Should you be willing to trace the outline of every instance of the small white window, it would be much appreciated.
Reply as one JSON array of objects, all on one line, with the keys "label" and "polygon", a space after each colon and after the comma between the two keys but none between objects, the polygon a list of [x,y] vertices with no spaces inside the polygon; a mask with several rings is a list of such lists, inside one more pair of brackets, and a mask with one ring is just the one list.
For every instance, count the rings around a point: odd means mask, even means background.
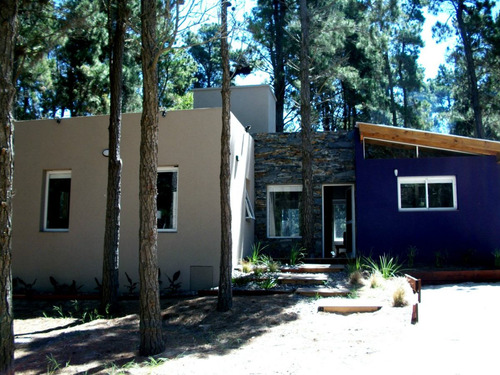
[{"label": "small white window", "polygon": [[398,177],[398,195],[399,211],[405,211],[434,210],[457,210],[456,184],[456,180],[455,176],[435,176],[431,177]]},{"label": "small white window", "polygon": [[159,232],[171,232],[177,230],[178,192],[178,168],[174,167],[162,167],[158,168],[157,187],[158,192],[157,197],[157,226]]},{"label": "small white window", "polygon": [[70,200],[71,184],[71,171],[47,171],[46,174],[44,201],[44,214],[43,231],[68,231],[69,227]]},{"label": "small white window", "polygon": [[273,238],[301,238],[300,222],[300,218],[302,194],[302,185],[285,185],[281,186],[275,185],[273,186],[268,186],[267,196],[268,218],[268,237]]},{"label": "small white window", "polygon": [[245,188],[245,209],[246,219],[249,220],[255,220],[255,216],[254,209],[247,190]]}]

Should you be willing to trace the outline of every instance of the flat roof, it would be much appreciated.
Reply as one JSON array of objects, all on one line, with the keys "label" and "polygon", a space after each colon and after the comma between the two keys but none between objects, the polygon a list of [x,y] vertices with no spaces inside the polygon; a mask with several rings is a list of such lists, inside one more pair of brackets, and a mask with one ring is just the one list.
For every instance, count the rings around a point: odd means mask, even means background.
[{"label": "flat roof", "polygon": [[425,131],[384,125],[372,124],[359,122],[355,124],[359,130],[360,136],[360,140],[370,139],[433,148],[438,149],[468,153],[480,155],[495,155],[500,162],[500,142],[474,138]]}]

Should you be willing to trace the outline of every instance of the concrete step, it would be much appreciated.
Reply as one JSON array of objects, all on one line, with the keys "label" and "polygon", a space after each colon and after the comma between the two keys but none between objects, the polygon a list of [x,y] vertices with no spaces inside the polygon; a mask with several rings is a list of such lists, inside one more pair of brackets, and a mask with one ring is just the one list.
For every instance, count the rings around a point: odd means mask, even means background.
[{"label": "concrete step", "polygon": [[293,284],[298,285],[302,284],[307,285],[319,285],[323,284],[328,281],[328,276],[325,274],[291,274],[283,273],[278,278],[278,283],[285,284]]},{"label": "concrete step", "polygon": [[296,273],[327,273],[340,272],[344,270],[346,266],[338,264],[333,265],[331,264],[303,264],[294,267],[288,266],[281,267],[281,272]]}]

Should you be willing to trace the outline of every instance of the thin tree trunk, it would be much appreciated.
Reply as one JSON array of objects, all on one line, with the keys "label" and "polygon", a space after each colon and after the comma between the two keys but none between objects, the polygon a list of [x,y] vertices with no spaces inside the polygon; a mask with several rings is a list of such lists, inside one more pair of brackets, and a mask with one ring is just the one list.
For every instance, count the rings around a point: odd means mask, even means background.
[{"label": "thin tree trunk", "polygon": [[478,85],[474,59],[471,45],[471,41],[467,31],[467,27],[464,22],[463,15],[465,8],[464,0],[459,0],[456,10],[457,20],[459,31],[463,44],[466,62],[467,72],[469,80],[469,86],[474,117],[474,134],[476,138],[483,138],[484,136],[482,116],[482,112],[480,104]]},{"label": "thin tree trunk", "polygon": [[108,4],[108,22],[110,49],[110,98],[109,149],[106,215],[103,260],[101,311],[105,311],[109,307],[112,312],[117,310],[119,287],[119,249],[120,227],[121,185],[121,179],[122,163],[120,154],[122,93],[123,75],[123,62],[127,13],[127,0],[110,0]]},{"label": "thin tree trunk", "polygon": [[158,131],[157,62],[158,52],[156,32],[157,22],[156,0],[141,0],[141,7],[142,74],[143,78],[143,110],[141,120],[140,165],[139,170],[140,184],[139,188],[140,210],[139,249],[140,301],[140,354],[144,356],[154,355],[162,352],[165,346],[162,338],[161,315],[159,296],[157,245],[157,223],[156,219],[157,203]]},{"label": "thin tree trunk", "polygon": [[390,109],[392,116],[392,125],[397,128],[397,117],[395,101],[394,92],[394,81],[390,64],[389,54],[386,50],[384,57],[385,61],[386,72],[388,79],[389,84],[390,104]]},{"label": "thin tree trunk", "polygon": [[12,211],[13,182],[14,166],[14,145],[13,141],[14,131],[12,112],[13,102],[15,94],[13,69],[16,28],[16,22],[18,7],[17,0],[5,0],[0,8],[0,147],[0,374],[13,374],[14,349],[12,291],[11,251]]},{"label": "thin tree trunk", "polygon": [[232,288],[231,284],[232,252],[231,217],[230,194],[230,178],[231,176],[230,163],[230,87],[229,54],[227,26],[227,7],[230,6],[227,0],[221,0],[221,52],[223,72],[222,91],[222,122],[221,145],[220,186],[221,214],[221,247],[220,270],[217,310],[223,312],[232,309]]},{"label": "thin tree trunk", "polygon": [[285,77],[284,40],[284,20],[286,12],[286,3],[282,0],[273,0],[272,7],[273,5],[273,15],[275,30],[275,52],[274,75],[274,93],[276,97],[276,132],[283,132],[284,128],[284,113],[285,91],[286,88]]},{"label": "thin tree trunk", "polygon": [[300,76],[301,88],[300,92],[301,104],[301,125],[302,147],[302,177],[303,181],[302,204],[302,234],[303,244],[309,254],[313,254],[315,250],[314,241],[313,195],[312,156],[312,144],[311,113],[310,90],[309,59],[309,17],[306,0],[300,0],[301,45],[300,52]]}]

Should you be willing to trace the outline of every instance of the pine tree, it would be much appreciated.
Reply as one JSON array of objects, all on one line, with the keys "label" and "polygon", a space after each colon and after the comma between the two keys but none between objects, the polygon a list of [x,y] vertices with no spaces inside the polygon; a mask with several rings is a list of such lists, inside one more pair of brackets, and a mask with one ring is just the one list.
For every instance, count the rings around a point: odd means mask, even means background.
[{"label": "pine tree", "polygon": [[12,289],[11,253],[12,249],[12,208],[14,161],[14,124],[12,115],[13,103],[15,95],[14,80],[14,49],[15,45],[18,4],[16,0],[5,0],[0,8],[0,147],[0,374],[13,374],[14,347]]}]

